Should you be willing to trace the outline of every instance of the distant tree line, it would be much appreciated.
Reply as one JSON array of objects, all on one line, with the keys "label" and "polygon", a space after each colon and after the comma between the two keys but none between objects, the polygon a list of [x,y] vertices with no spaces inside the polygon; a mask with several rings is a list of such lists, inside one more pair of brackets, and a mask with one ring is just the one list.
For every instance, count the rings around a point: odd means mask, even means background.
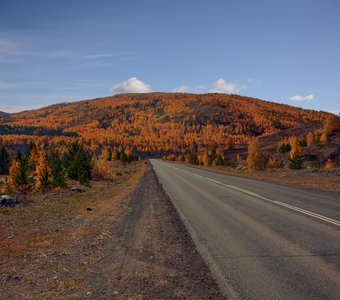
[{"label": "distant tree line", "polygon": [[62,129],[50,129],[43,127],[36,127],[16,126],[4,125],[0,125],[0,135],[16,135],[20,134],[24,135],[45,136],[61,136],[74,137],[78,136],[78,134],[74,132],[65,132],[64,133]]},{"label": "distant tree line", "polygon": [[167,156],[163,156],[162,159],[164,160],[177,161],[186,162],[193,165],[210,166],[228,166],[235,167],[238,157],[231,159],[227,159],[222,148],[221,150],[215,142],[206,148],[204,152],[200,154],[194,153],[190,149],[186,149],[183,153],[172,153]]},{"label": "distant tree line", "polygon": [[[277,147],[277,153],[282,154],[289,153],[289,160],[287,166],[291,169],[296,170],[304,168],[303,155],[303,148],[310,149],[314,145],[321,145],[327,143],[332,135],[340,132],[340,118],[335,116],[326,125],[323,129],[314,132],[310,132],[305,136],[286,138],[280,141]],[[243,158],[240,154],[231,159],[227,159],[225,153],[228,152],[220,148],[215,143],[208,146],[201,154],[193,153],[188,149],[182,152],[172,153],[166,156],[163,156],[163,160],[186,162],[193,165],[210,166],[220,166],[237,167]],[[285,164],[284,160],[275,158],[262,149],[259,138],[254,138],[248,142],[248,150],[245,159],[244,165],[249,170],[264,170],[268,168],[284,168]],[[325,169],[334,169],[334,164],[330,157],[325,161],[321,162],[315,155],[314,167],[321,167],[323,164]],[[305,155],[305,160],[312,159]]]},{"label": "distant tree line", "polygon": [[112,160],[119,160],[124,164],[136,161],[140,158],[132,152],[130,148],[122,148],[113,150],[108,147],[103,147],[102,151],[99,157],[95,157],[83,141],[77,139],[72,142],[62,151],[52,147],[48,148],[43,144],[38,144],[34,142],[30,142],[25,151],[17,151],[15,155],[10,160],[10,153],[3,145],[0,150],[0,175],[6,175],[3,180],[3,193],[12,193],[30,191],[36,191],[45,192],[53,188],[61,187],[65,187],[68,179],[79,181],[82,184],[86,184],[92,179],[94,175],[107,179],[105,175],[109,173],[111,167],[108,162]]},{"label": "distant tree line", "polygon": [[2,174],[10,174],[4,179],[2,193],[12,193],[30,190],[45,192],[52,188],[63,187],[66,185],[67,179],[72,179],[77,180],[81,183],[86,183],[90,181],[92,177],[92,172],[93,166],[92,159],[92,155],[82,142],[76,140],[70,145],[65,153],[61,154],[58,150],[54,149],[46,151],[42,145],[39,146],[33,142],[29,144],[26,154],[18,151],[15,158],[10,163],[9,169],[4,168],[4,160],[9,166],[9,159],[8,152],[5,150],[0,153],[7,153],[1,156],[2,160],[1,167]]}]

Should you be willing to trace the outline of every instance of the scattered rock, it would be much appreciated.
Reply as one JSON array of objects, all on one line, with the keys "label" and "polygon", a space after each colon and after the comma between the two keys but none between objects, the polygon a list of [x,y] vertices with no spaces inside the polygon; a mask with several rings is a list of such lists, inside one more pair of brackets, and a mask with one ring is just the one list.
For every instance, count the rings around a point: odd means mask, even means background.
[{"label": "scattered rock", "polygon": [[14,207],[14,206],[22,203],[22,201],[19,197],[11,195],[4,195],[0,196],[0,206],[9,207]]},{"label": "scattered rock", "polygon": [[7,277],[7,281],[14,280],[19,281],[17,280],[21,280],[22,276],[20,275],[10,275]]},{"label": "scattered rock", "polygon": [[70,189],[72,192],[76,192],[81,193],[85,192],[85,190],[77,187],[73,187]]},{"label": "scattered rock", "polygon": [[247,169],[247,167],[243,165],[240,165],[236,167],[237,172],[238,171],[242,171]]},{"label": "scattered rock", "polygon": [[88,207],[87,208],[86,210],[88,211],[92,211],[92,208]]}]

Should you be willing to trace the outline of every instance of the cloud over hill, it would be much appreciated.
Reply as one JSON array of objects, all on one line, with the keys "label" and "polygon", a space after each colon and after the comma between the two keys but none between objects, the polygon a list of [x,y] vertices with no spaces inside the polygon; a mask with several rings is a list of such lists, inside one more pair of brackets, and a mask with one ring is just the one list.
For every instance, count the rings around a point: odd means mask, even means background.
[{"label": "cloud over hill", "polygon": [[140,80],[135,77],[132,77],[132,78],[113,86],[111,90],[113,94],[130,93],[147,93],[152,92],[152,90],[151,86]]}]

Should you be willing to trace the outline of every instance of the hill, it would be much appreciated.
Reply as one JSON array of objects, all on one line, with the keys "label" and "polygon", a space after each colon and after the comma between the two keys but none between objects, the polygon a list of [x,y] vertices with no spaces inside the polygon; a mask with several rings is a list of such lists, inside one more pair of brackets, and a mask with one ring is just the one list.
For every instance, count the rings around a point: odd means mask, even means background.
[{"label": "hill", "polygon": [[4,118],[2,119],[9,117],[10,115],[11,114],[0,111],[0,118]]},{"label": "hill", "polygon": [[103,98],[70,103],[57,104],[39,109],[8,115],[0,116],[0,125],[5,126],[8,134],[17,135],[20,128],[20,134],[34,135],[34,127],[39,135],[82,136],[95,151],[102,145],[130,148],[134,151],[151,155],[183,151],[188,148],[196,152],[201,151],[214,144],[224,150],[240,147],[246,143],[254,136],[262,137],[279,135],[281,138],[289,135],[292,130],[304,135],[310,130],[320,129],[328,118],[333,115],[328,113],[302,109],[295,107],[237,95],[221,94],[193,94],[171,93],[150,93],[146,94],[124,94]]}]

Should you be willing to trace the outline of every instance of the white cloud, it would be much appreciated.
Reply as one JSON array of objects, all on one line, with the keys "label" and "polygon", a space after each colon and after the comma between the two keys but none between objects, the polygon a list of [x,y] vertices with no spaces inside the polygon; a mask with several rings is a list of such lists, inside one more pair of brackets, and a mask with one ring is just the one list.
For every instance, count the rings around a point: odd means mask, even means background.
[{"label": "white cloud", "polygon": [[306,101],[311,101],[315,99],[314,95],[312,94],[306,96],[296,95],[292,97],[290,97],[290,100],[293,101],[301,102]]},{"label": "white cloud", "polygon": [[185,85],[183,85],[177,88],[172,89],[172,92],[179,93],[185,93],[189,91],[189,87]]},{"label": "white cloud", "polygon": [[210,92],[215,93],[235,93],[239,92],[241,88],[246,88],[244,87],[238,87],[237,85],[230,83],[226,82],[223,78],[221,78],[214,82],[213,87],[210,91]]},{"label": "white cloud", "polygon": [[152,92],[152,90],[151,86],[136,78],[137,77],[132,77],[132,78],[113,86],[111,90],[113,94],[128,93],[145,93]]}]

